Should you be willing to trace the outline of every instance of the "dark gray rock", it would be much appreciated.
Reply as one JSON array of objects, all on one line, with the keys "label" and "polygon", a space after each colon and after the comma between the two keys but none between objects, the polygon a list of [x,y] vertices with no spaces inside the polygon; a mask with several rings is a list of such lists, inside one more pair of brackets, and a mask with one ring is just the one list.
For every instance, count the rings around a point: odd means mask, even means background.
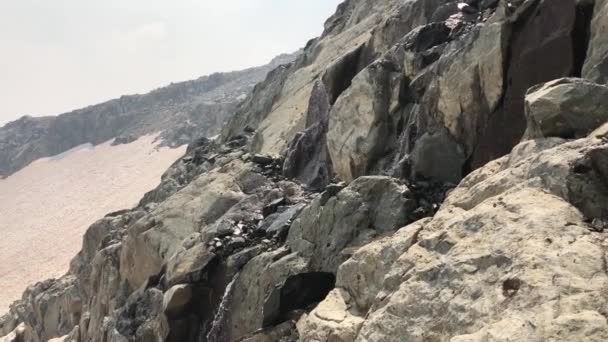
[{"label": "dark gray rock", "polygon": [[435,134],[426,134],[417,140],[411,156],[412,166],[412,176],[414,179],[418,178],[438,180],[443,182],[458,183],[462,177],[462,168],[466,160],[464,149],[455,142],[448,132],[443,131]]},{"label": "dark gray rock", "polygon": [[226,246],[228,248],[232,250],[240,249],[246,245],[246,241],[245,238],[238,236],[236,237],[231,237],[228,242]]},{"label": "dark gray rock", "polygon": [[293,220],[297,217],[304,207],[304,204],[298,204],[288,208],[283,212],[274,214],[269,217],[264,222],[260,228],[262,230],[270,237],[276,236],[285,237]]},{"label": "dark gray rock", "polygon": [[254,154],[251,159],[254,163],[259,164],[263,166],[269,165],[269,164],[273,163],[274,159],[271,156],[259,154]]},{"label": "dark gray rock", "polygon": [[282,172],[285,177],[296,179],[310,187],[315,189],[319,189],[328,184],[332,173],[330,161],[326,143],[326,136],[329,110],[330,106],[328,94],[323,82],[317,82],[313,88],[309,104],[307,116],[307,127],[305,131],[298,133],[290,144],[288,148],[283,166]]}]

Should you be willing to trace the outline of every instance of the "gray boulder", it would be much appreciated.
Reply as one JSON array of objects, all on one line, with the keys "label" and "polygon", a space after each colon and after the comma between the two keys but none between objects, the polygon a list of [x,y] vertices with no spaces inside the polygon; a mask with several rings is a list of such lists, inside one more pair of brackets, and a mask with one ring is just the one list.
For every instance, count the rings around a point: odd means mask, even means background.
[{"label": "gray boulder", "polygon": [[530,88],[526,96],[526,115],[528,124],[524,139],[531,139],[543,137],[559,137],[569,139],[585,137],[608,120],[608,86],[599,85],[582,79],[568,78],[563,78]]},{"label": "gray boulder", "polygon": [[185,310],[185,306],[191,301],[193,293],[191,285],[177,285],[172,287],[164,293],[163,304],[163,309],[165,313],[168,317],[177,316]]},{"label": "gray boulder", "polygon": [[349,247],[361,246],[375,237],[395,230],[405,225],[416,206],[416,202],[406,186],[389,177],[371,176],[357,179],[334,197],[327,199],[321,196],[316,199],[306,208],[302,212],[290,229],[287,244],[293,251],[309,259],[312,269],[321,272],[328,272],[335,273],[339,265],[346,260],[347,256],[345,250]]}]

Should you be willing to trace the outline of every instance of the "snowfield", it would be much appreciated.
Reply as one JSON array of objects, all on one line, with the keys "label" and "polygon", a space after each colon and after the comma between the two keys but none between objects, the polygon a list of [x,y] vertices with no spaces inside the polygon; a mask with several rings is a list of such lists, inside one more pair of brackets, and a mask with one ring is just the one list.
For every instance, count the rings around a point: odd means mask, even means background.
[{"label": "snowfield", "polygon": [[175,160],[184,154],[186,146],[175,149],[159,148],[155,142],[156,135],[148,135],[130,144],[111,146],[111,141],[96,146],[82,145],[60,155],[37,160],[25,168],[5,179],[0,180],[0,289],[0,312],[5,312],[13,301],[20,297],[25,287],[36,281],[63,275],[67,270],[71,259],[80,249],[83,235],[88,226],[107,213],[135,206],[144,194],[158,185],[162,174]]}]

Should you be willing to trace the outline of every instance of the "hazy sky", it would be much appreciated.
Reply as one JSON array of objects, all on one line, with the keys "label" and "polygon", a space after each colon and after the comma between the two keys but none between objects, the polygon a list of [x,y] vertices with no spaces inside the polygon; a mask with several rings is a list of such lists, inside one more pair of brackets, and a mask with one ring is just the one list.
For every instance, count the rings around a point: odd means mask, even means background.
[{"label": "hazy sky", "polygon": [[125,94],[143,93],[168,83],[190,79],[213,72],[234,70],[265,63],[279,53],[294,51],[322,32],[324,20],[333,13],[340,0],[54,0],[0,0],[0,125],[24,115],[53,115],[100,102]]}]

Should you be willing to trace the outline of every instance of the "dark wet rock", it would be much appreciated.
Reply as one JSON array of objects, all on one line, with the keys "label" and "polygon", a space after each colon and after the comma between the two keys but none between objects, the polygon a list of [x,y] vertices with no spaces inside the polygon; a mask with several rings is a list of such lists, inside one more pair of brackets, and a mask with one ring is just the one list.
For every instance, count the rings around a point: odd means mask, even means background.
[{"label": "dark wet rock", "polygon": [[278,208],[283,205],[286,204],[286,200],[283,196],[271,202],[262,209],[262,213],[264,217],[266,217],[276,212],[277,212]]},{"label": "dark wet rock", "polygon": [[234,230],[236,226],[234,222],[230,220],[222,219],[220,219],[210,226],[207,229],[208,234],[222,237],[231,234]]},{"label": "dark wet rock", "polygon": [[457,5],[459,10],[463,13],[466,14],[476,14],[478,13],[478,9],[470,4],[471,3],[464,2],[462,2]]},{"label": "dark wet rock", "polygon": [[260,154],[257,154],[253,155],[251,160],[255,163],[259,164],[263,166],[266,166],[270,164],[274,161],[273,157],[265,155]]},{"label": "dark wet rock", "polygon": [[264,315],[263,323],[263,327],[273,326],[288,320],[288,315],[292,312],[297,310],[306,309],[310,306],[322,301],[335,286],[335,277],[333,273],[312,272],[310,273],[302,273],[288,277],[282,285],[275,288],[270,294],[266,300],[263,311]]},{"label": "dark wet rock", "polygon": [[326,144],[326,138],[328,117],[330,105],[328,95],[323,82],[317,82],[313,88],[308,109],[306,126],[306,130],[298,133],[290,144],[287,151],[282,173],[286,177],[296,179],[310,187],[315,189],[319,189],[326,185],[329,181],[332,173],[330,160]]},{"label": "dark wet rock", "polygon": [[[227,258],[226,264],[229,269],[240,269],[250,261],[251,259],[260,254],[264,251],[264,247],[260,245],[255,245],[255,246],[244,249],[231,255]],[[270,243],[270,241],[267,242]]]},{"label": "dark wet rock", "polygon": [[500,0],[481,0],[480,3],[480,8],[483,9],[495,8],[498,5],[499,1]]},{"label": "dark wet rock", "polygon": [[333,197],[334,196],[343,189],[347,186],[347,184],[342,182],[343,183],[333,183],[326,186],[325,191],[329,197]]},{"label": "dark wet rock", "polygon": [[261,230],[265,232],[266,236],[272,237],[277,235],[282,238],[285,238],[293,220],[297,217],[304,207],[304,204],[297,204],[284,210],[283,212],[274,214],[268,217],[259,228]]},{"label": "dark wet rock", "polygon": [[458,2],[454,1],[450,1],[443,4],[438,7],[433,13],[431,18],[431,22],[442,22],[446,20],[450,17],[455,14],[459,11]]}]

